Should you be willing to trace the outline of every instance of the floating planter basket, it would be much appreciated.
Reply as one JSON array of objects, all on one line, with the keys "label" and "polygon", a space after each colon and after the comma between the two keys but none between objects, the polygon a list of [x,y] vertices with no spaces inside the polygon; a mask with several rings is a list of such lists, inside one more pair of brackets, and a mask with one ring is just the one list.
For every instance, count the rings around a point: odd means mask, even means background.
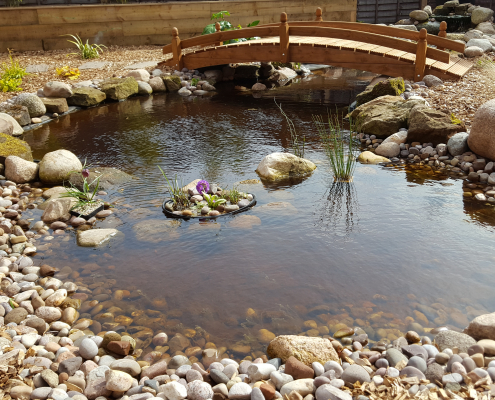
[{"label": "floating planter basket", "polygon": [[204,220],[211,219],[215,219],[219,217],[237,214],[248,210],[253,207],[256,203],[256,198],[254,194],[251,194],[253,197],[249,204],[236,210],[230,212],[222,213],[218,215],[214,216],[202,215],[186,215],[176,214],[166,208],[166,204],[173,204],[173,201],[171,199],[167,199],[163,202],[162,207],[164,214],[169,218],[182,219],[186,220],[193,219],[200,219]]},{"label": "floating planter basket", "polygon": [[101,204],[96,208],[92,211],[87,214],[82,214],[81,212],[73,210],[70,210],[70,214],[76,217],[80,217],[85,219],[87,220],[93,217],[99,212],[103,210],[104,210],[104,204],[102,201]]}]

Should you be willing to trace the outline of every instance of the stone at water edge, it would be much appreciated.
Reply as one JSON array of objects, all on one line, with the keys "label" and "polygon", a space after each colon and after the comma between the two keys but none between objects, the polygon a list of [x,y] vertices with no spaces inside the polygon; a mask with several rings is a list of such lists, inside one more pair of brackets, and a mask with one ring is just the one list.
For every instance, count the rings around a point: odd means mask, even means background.
[{"label": "stone at water edge", "polygon": [[163,92],[167,92],[167,89],[163,80],[160,76],[156,76],[152,78],[151,78],[148,83],[152,89],[154,93]]},{"label": "stone at water edge", "polygon": [[44,86],[43,91],[44,96],[48,97],[61,98],[67,98],[73,95],[71,87],[67,84],[63,82],[56,81],[47,82]]},{"label": "stone at water edge", "polygon": [[269,180],[276,180],[285,179],[294,176],[303,176],[309,174],[316,169],[316,165],[307,159],[301,158],[289,153],[272,153],[267,156],[261,161],[256,170],[256,171],[260,177]]},{"label": "stone at water edge", "polygon": [[403,78],[391,78],[378,82],[375,84],[371,84],[361,93],[356,96],[356,102],[357,106],[367,103],[374,99],[385,95],[398,96],[405,91],[405,86]]},{"label": "stone at water edge", "polygon": [[41,99],[45,106],[48,113],[56,113],[60,114],[64,113],[68,111],[68,107],[67,100],[64,98],[53,98],[43,97]]},{"label": "stone at water edge", "polygon": [[42,182],[49,184],[60,184],[69,179],[70,175],[75,171],[81,171],[83,166],[77,157],[72,152],[61,149],[63,150],[58,150],[45,154],[39,165],[39,175]]},{"label": "stone at water edge", "polygon": [[389,158],[397,157],[400,153],[400,145],[394,142],[388,142],[386,143],[381,143],[375,150],[375,151],[377,155]]},{"label": "stone at water edge", "polygon": [[7,157],[11,155],[15,155],[28,161],[33,161],[30,145],[26,142],[0,132],[0,156]]},{"label": "stone at water edge", "polygon": [[[23,128],[20,125],[15,118],[14,118],[10,115],[6,113],[1,113],[0,111],[0,120],[3,124],[4,125],[0,125],[0,133],[2,133],[13,136],[19,136],[23,134],[24,132]],[[10,131],[5,131],[5,129],[2,129],[2,126],[6,128],[8,125],[12,128],[8,130]]]},{"label": "stone at water edge", "polygon": [[266,85],[263,84],[258,82],[253,85],[251,89],[254,91],[265,91],[267,89]]},{"label": "stone at water edge", "polygon": [[172,92],[173,91],[178,91],[181,87],[181,81],[179,77],[177,76],[163,76],[160,78],[164,80],[163,81],[168,91]]},{"label": "stone at water edge", "polygon": [[106,99],[106,94],[100,90],[90,87],[82,87],[74,89],[73,94],[70,98],[67,99],[68,104],[74,106],[78,106],[89,107],[94,106],[100,103]]},{"label": "stone at water edge", "polygon": [[362,163],[365,164],[375,164],[387,162],[390,162],[390,159],[375,154],[375,153],[368,151],[364,151],[358,156],[357,161]]},{"label": "stone at water edge", "polygon": [[14,103],[20,105],[27,107],[29,114],[31,118],[36,117],[40,117],[46,113],[46,108],[40,98],[34,94],[28,93],[21,93],[14,98]]},{"label": "stone at water edge", "polygon": [[306,337],[291,335],[283,335],[277,337],[270,342],[267,349],[267,355],[271,358],[281,358],[284,363],[289,357],[293,356],[306,365],[310,367],[313,362],[319,362],[324,364],[328,361],[338,361],[339,359],[337,354],[331,342],[327,339],[315,337]]},{"label": "stone at water edge", "polygon": [[77,200],[69,197],[60,198],[50,201],[44,211],[41,218],[43,222],[47,223],[51,223],[60,220],[68,221],[70,218],[70,211],[77,202]]},{"label": "stone at water edge", "polygon": [[126,76],[127,77],[133,77],[136,81],[149,82],[150,78],[150,75],[148,71],[144,69],[137,69],[135,70],[129,71]]},{"label": "stone at water edge", "polygon": [[84,231],[77,231],[77,244],[82,247],[96,247],[105,242],[113,236],[117,234],[119,231],[115,229],[92,229]]},{"label": "stone at water edge", "polygon": [[474,116],[470,133],[467,140],[468,145],[470,150],[480,156],[495,160],[495,136],[492,128],[495,121],[495,98],[485,103],[480,107],[479,107]]},{"label": "stone at water edge", "polygon": [[128,77],[126,78],[111,78],[106,80],[101,83],[101,91],[105,93],[107,98],[114,100],[123,100],[128,98],[128,97],[138,93],[138,84],[136,80],[132,77]]},{"label": "stone at water edge", "polygon": [[26,183],[34,180],[37,178],[39,165],[36,163],[28,161],[16,156],[8,156],[5,161],[5,175],[7,179],[12,181],[16,183]]},{"label": "stone at water edge", "polygon": [[454,331],[449,330],[445,330],[438,333],[435,337],[435,342],[438,347],[442,351],[448,348],[452,350],[455,346],[459,348],[459,353],[466,353],[469,347],[476,344],[476,340],[470,336],[465,334]]},{"label": "stone at water edge", "polygon": [[383,140],[384,141],[380,144],[383,144],[391,142],[396,143],[399,145],[403,143],[406,143],[407,139],[407,131],[400,131],[396,133],[395,133],[392,135]]},{"label": "stone at water edge", "polygon": [[464,329],[464,333],[472,337],[476,340],[488,339],[495,340],[495,313],[481,315],[475,318],[471,321],[466,329]]},{"label": "stone at water edge", "polygon": [[151,86],[146,82],[140,81],[138,81],[138,95],[148,95],[152,94],[153,91]]},{"label": "stone at water edge", "polygon": [[483,22],[491,20],[489,19],[494,15],[494,11],[488,8],[483,7],[479,7],[474,9],[471,15],[471,22],[475,25],[477,25]]},{"label": "stone at water edge", "polygon": [[415,11],[410,12],[409,17],[415,20],[422,22],[428,20],[429,16],[427,12],[422,10],[413,10]]}]

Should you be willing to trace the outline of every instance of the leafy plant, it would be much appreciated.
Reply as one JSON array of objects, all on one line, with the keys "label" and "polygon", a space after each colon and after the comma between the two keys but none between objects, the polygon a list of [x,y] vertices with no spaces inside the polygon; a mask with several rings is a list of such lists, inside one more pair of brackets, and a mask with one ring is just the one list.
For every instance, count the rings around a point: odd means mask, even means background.
[{"label": "leafy plant", "polygon": [[[100,176],[99,176],[89,183],[88,180],[90,174],[89,169],[85,162],[82,170],[81,175],[83,179],[82,190],[80,190],[70,182],[71,187],[67,188],[66,186],[67,193],[62,194],[62,197],[70,197],[75,198],[77,202],[72,209],[76,209],[80,207],[88,204],[92,204],[96,203],[95,197],[99,187]],[[94,186],[93,190],[91,190],[91,186]]]},{"label": "leafy plant", "polygon": [[12,55],[12,51],[8,48],[9,54],[10,63],[3,63],[1,67],[2,71],[0,77],[0,91],[5,92],[22,91],[21,85],[23,77],[30,74],[27,73],[25,68],[21,67],[19,61],[13,59]]},{"label": "leafy plant", "polygon": [[198,84],[199,80],[198,78],[192,78],[191,83],[192,86],[196,86]]},{"label": "leafy plant", "polygon": [[356,165],[357,157],[357,148],[352,137],[352,120],[351,123],[351,132],[348,142],[344,136],[344,131],[337,116],[332,116],[328,113],[328,123],[325,123],[321,116],[312,116],[333,170],[334,181],[339,182],[351,182]]},{"label": "leafy plant", "polygon": [[56,68],[56,71],[59,76],[73,80],[78,79],[80,75],[80,72],[78,68],[70,68],[69,66],[65,66],[60,68]]},{"label": "leafy plant", "polygon": [[[212,13],[211,20],[215,20],[219,19],[220,29],[222,31],[227,31],[231,30],[242,29],[241,25],[234,27],[232,25],[229,21],[225,20],[225,17],[229,17],[232,15],[227,11],[221,11],[213,14]],[[216,32],[216,23],[213,23],[206,26],[203,31],[202,35],[214,33]],[[227,44],[241,42],[256,39],[253,37],[250,38],[245,38],[233,39],[225,41],[224,40],[224,44]],[[256,20],[248,24],[247,27],[254,27],[258,25],[260,21]]]},{"label": "leafy plant", "polygon": [[206,201],[208,205],[211,209],[215,209],[220,205],[227,202],[226,201],[226,200],[222,198],[221,198],[217,195],[211,194],[213,195],[209,195],[205,193],[203,193],[203,197]]},{"label": "leafy plant", "polygon": [[274,98],[275,103],[286,120],[290,131],[291,139],[291,145],[293,153],[296,157],[304,158],[305,150],[305,136],[302,137],[302,146],[300,143],[300,136],[297,131],[292,121],[285,113],[282,108],[281,104],[276,103],[276,99]]},{"label": "leafy plant", "polygon": [[225,192],[223,196],[224,198],[229,200],[231,204],[236,204],[242,199],[245,197],[243,193],[239,191],[237,187],[234,184],[233,188]]},{"label": "leafy plant", "polygon": [[181,181],[179,184],[179,182],[176,175],[174,180],[171,181],[170,182],[165,173],[160,166],[158,166],[167,183],[167,192],[174,204],[174,210],[184,210],[190,206],[189,194],[183,189],[183,185]]},{"label": "leafy plant", "polygon": [[102,48],[107,46],[95,44],[90,44],[88,39],[85,44],[78,35],[64,35],[72,37],[74,41],[68,39],[68,42],[75,44],[78,49],[78,53],[71,53],[67,55],[80,55],[83,59],[87,59],[98,58],[100,54],[100,52],[103,53],[103,49]]}]

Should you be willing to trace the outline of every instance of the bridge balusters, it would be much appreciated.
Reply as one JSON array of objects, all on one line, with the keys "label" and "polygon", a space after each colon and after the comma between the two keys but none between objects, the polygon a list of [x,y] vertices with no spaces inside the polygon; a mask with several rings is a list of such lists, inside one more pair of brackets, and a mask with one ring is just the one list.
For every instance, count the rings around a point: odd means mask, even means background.
[{"label": "bridge balusters", "polygon": [[[215,26],[217,34],[219,32],[221,32],[221,27],[219,22],[216,22]],[[221,41],[215,43],[215,46],[222,46],[223,44],[223,42]]]},{"label": "bridge balusters", "polygon": [[417,44],[416,56],[415,65],[415,81],[419,81],[423,79],[424,74],[425,70],[426,57],[427,47],[427,31],[424,27],[420,32],[419,37]]},{"label": "bridge balusters", "polygon": [[178,30],[175,26],[172,30],[172,50],[174,65],[175,69],[181,71],[183,67],[182,51],[181,46],[181,42],[179,37]]},{"label": "bridge balusters", "polygon": [[[440,30],[438,34],[439,37],[447,38],[447,34],[446,29],[447,31],[447,25],[446,21],[442,21],[440,24]],[[442,47],[436,47],[440,50],[444,50],[444,48]]]},{"label": "bridge balusters", "polygon": [[316,17],[315,21],[320,22],[324,21],[323,20],[322,15],[322,10],[319,6],[316,10]]},{"label": "bridge balusters", "polygon": [[281,61],[285,63],[290,61],[289,60],[289,26],[287,22],[287,15],[284,11],[281,15],[280,36]]}]

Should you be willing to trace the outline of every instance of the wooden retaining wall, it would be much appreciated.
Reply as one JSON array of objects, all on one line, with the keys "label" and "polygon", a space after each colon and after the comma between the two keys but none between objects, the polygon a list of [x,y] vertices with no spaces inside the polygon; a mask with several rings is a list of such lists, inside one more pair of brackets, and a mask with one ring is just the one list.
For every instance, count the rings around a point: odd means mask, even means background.
[{"label": "wooden retaining wall", "polygon": [[225,1],[173,2],[157,4],[96,5],[76,6],[56,6],[5,8],[0,9],[0,51],[5,52],[9,48],[19,51],[64,49],[73,46],[66,42],[68,38],[60,35],[69,34],[77,34],[84,40],[89,39],[91,43],[110,45],[163,45],[171,42],[171,27],[178,27],[181,39],[200,35],[204,27],[210,22],[211,13],[227,10],[232,14],[228,20],[233,24],[245,26],[256,19],[262,24],[279,22],[281,12],[287,12],[289,20],[309,21],[314,20],[316,8],[321,6],[324,20],[356,21],[357,0],[283,0],[279,1],[265,0],[247,1]]}]

